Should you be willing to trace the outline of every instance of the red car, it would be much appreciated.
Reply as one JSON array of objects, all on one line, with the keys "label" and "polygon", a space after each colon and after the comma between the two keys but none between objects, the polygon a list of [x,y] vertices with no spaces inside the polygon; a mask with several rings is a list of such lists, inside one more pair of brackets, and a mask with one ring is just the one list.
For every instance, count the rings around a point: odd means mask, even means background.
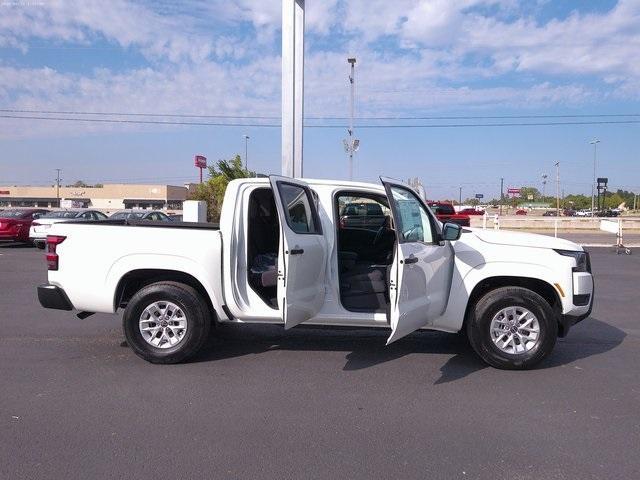
[{"label": "red car", "polygon": [[20,242],[29,242],[29,230],[33,221],[41,215],[49,211],[45,209],[33,208],[25,208],[23,209],[8,209],[0,212],[0,240],[6,240]]},{"label": "red car", "polygon": [[459,211],[458,210],[458,214],[469,215],[484,215],[485,211],[483,210],[478,210],[474,208],[466,208]]},{"label": "red car", "polygon": [[462,226],[470,226],[470,219],[469,215],[458,213],[456,213],[453,204],[441,202],[429,202],[428,204],[435,214],[438,219],[442,222],[448,222],[455,223]]},{"label": "red car", "polygon": [[526,215],[528,214],[527,210],[523,209],[519,209],[514,213],[517,215]]}]

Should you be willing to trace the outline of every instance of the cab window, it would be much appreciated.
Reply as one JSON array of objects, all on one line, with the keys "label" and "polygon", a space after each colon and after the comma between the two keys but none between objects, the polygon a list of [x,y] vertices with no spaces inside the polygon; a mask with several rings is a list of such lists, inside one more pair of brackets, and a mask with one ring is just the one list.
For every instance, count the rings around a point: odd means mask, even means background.
[{"label": "cab window", "polygon": [[390,187],[396,209],[395,213],[398,218],[393,217],[397,224],[397,233],[400,242],[416,242],[433,243],[434,239],[432,226],[429,215],[422,203],[414,194],[403,188],[395,186]]},{"label": "cab window", "polygon": [[319,226],[314,216],[312,206],[314,203],[308,191],[304,188],[298,185],[279,182],[279,190],[285,209],[285,216],[288,226],[296,233],[321,233]]}]

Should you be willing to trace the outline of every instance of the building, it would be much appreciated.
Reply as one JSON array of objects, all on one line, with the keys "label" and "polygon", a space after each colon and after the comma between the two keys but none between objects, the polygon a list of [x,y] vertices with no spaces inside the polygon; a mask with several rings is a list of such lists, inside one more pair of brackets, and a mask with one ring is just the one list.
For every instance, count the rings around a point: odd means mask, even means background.
[{"label": "building", "polygon": [[133,208],[181,211],[183,202],[195,184],[190,184],[183,186],[160,185],[124,184],[107,184],[97,187],[60,187],[58,193],[55,186],[45,187],[19,186],[0,186],[0,207],[45,207],[84,208],[89,207],[102,210],[108,213],[125,208]]}]

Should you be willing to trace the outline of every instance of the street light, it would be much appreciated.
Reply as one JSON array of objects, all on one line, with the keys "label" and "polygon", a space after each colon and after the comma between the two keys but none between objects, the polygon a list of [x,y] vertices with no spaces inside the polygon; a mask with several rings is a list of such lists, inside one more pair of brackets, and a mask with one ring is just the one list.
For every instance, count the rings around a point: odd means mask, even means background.
[{"label": "street light", "polygon": [[245,169],[248,173],[248,141],[250,137],[246,134],[243,136],[245,140]]},{"label": "street light", "polygon": [[593,172],[592,195],[592,206],[591,210],[593,217],[595,210],[595,201],[596,179],[596,169],[597,149],[597,145],[601,140],[595,139],[589,142],[589,143],[594,146],[593,168]]}]

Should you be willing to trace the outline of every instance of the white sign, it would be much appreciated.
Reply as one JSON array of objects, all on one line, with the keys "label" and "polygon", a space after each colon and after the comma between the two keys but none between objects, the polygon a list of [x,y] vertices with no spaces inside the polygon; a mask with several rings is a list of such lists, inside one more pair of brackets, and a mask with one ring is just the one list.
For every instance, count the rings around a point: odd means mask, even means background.
[{"label": "white sign", "polygon": [[605,220],[601,220],[600,225],[600,230],[611,233],[618,234],[619,232],[619,221]]}]

